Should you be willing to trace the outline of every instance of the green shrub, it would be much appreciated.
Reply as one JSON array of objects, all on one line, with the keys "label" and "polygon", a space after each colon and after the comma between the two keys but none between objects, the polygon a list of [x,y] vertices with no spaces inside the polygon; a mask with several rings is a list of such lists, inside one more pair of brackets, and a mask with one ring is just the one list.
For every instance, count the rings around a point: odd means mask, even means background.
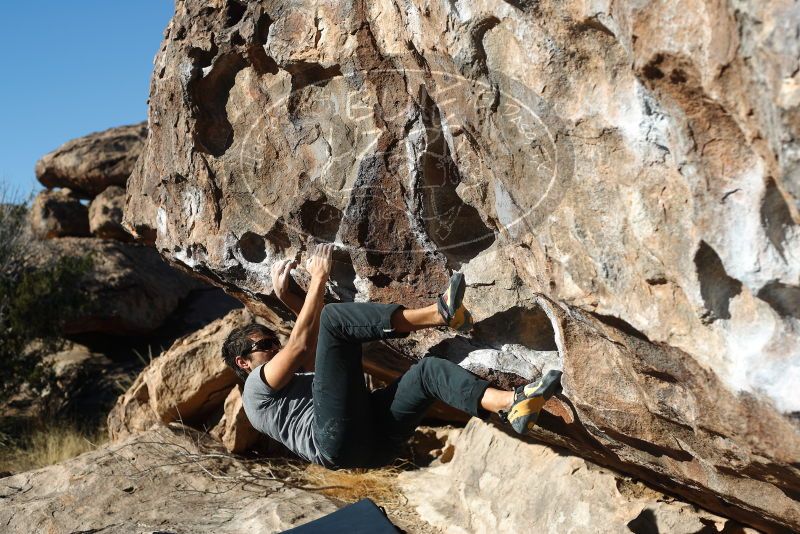
[{"label": "green shrub", "polygon": [[[93,264],[90,257],[60,257],[47,266],[32,268],[24,260],[27,243],[27,209],[24,203],[0,202],[0,371],[0,402],[5,402],[26,382],[35,390],[41,390],[47,383],[48,371],[41,365],[44,357],[59,349],[62,345],[61,332],[66,320],[80,315],[91,304],[80,288],[80,281]],[[5,194],[0,190],[0,201],[5,200]]]}]

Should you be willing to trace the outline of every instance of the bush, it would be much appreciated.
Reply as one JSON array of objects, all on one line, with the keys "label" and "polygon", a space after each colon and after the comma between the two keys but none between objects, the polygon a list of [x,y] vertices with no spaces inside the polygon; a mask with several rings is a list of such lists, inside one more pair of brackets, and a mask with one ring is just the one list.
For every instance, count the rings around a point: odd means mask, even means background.
[{"label": "bush", "polygon": [[65,321],[85,311],[90,302],[80,289],[80,281],[93,264],[90,257],[63,257],[44,267],[32,268],[27,265],[24,259],[29,237],[27,230],[27,206],[23,203],[7,202],[7,194],[0,190],[0,369],[0,402],[6,402],[25,382],[36,392],[46,386],[49,373],[42,364],[44,356],[60,349],[63,342],[60,336]]}]

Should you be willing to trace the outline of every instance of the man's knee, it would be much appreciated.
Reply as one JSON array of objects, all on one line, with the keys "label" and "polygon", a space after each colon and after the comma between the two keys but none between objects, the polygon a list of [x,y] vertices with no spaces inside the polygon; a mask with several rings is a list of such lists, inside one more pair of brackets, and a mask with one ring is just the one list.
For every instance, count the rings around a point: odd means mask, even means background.
[{"label": "man's knee", "polygon": [[445,366],[444,359],[433,356],[426,356],[413,365],[421,377],[423,381],[429,381],[442,372],[443,367]]},{"label": "man's knee", "polygon": [[338,324],[338,313],[336,309],[337,303],[330,303],[324,305],[320,316],[320,327],[326,329],[331,330],[331,328]]}]

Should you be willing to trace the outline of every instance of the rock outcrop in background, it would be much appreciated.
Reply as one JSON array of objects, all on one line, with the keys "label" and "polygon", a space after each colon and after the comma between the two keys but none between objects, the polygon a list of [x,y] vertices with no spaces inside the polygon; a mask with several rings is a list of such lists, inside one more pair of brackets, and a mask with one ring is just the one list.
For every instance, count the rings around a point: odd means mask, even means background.
[{"label": "rock outcrop in background", "polygon": [[69,141],[54,151],[45,155],[37,162],[35,170],[37,178],[47,188],[69,188],[83,198],[91,199],[100,194],[108,187],[113,185],[124,187],[135,163],[140,155],[147,132],[147,126],[145,122],[137,124],[112,128]]},{"label": "rock outcrop in background", "polygon": [[[147,336],[155,333],[177,315],[186,316],[187,324],[179,327],[169,343],[179,336],[193,331],[235,307],[234,301],[197,278],[170,267],[150,245],[130,242],[133,238],[122,226],[126,181],[141,153],[147,130],[146,123],[113,128],[72,140],[40,159],[36,165],[37,179],[49,189],[40,192],[32,202],[29,220],[34,239],[26,255],[29,266],[46,266],[57,258],[87,256],[92,257],[92,266],[80,286],[94,302],[83,316],[71,318],[66,325],[64,334],[98,334],[122,336]],[[203,311],[191,308],[209,308]]]},{"label": "rock outcrop in background", "polygon": [[271,294],[268,269],[278,257],[303,257],[312,239],[340,243],[330,299],[396,301],[409,306],[431,302],[453,269],[465,273],[470,286],[466,296],[478,323],[470,337],[430,331],[390,345],[394,354],[414,360],[428,353],[450,358],[503,386],[521,383],[554,366],[565,369],[564,394],[549,405],[538,436],[602,464],[632,474],[720,514],[762,528],[800,528],[800,396],[800,114],[800,11],[793,2],[501,2],[258,2],[189,0],[179,3],[156,60],[151,86],[148,139],[128,184],[124,224],[173,263],[207,278],[277,325],[287,315]]},{"label": "rock outcrop in background", "polygon": [[36,166],[38,179],[47,187],[32,200],[28,213],[28,226],[23,228],[22,269],[34,270],[52,267],[67,258],[87,258],[91,260],[77,282],[84,304],[79,312],[67,317],[55,335],[64,341],[62,350],[45,358],[44,367],[53,371],[53,382],[38,395],[25,383],[3,405],[3,415],[10,419],[78,417],[82,422],[105,420],[108,410],[146,359],[157,355],[177,339],[202,327],[241,305],[222,291],[170,266],[151,245],[136,243],[121,225],[126,181],[141,152],[146,133],[146,123],[115,128],[70,141],[41,159]]}]

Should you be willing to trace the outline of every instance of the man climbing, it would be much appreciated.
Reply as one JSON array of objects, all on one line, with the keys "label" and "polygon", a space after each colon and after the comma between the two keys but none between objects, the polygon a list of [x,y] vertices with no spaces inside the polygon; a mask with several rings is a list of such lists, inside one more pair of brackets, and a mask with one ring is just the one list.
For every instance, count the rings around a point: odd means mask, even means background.
[{"label": "man climbing", "polygon": [[246,415],[256,429],[282,443],[301,458],[331,468],[375,467],[392,462],[436,398],[471,415],[485,419],[492,413],[501,414],[519,434],[532,428],[544,403],[559,387],[560,371],[550,371],[537,382],[509,391],[498,390],[451,361],[430,356],[422,359],[391,385],[371,392],[366,388],[361,359],[363,342],[404,337],[414,330],[446,326],[464,332],[472,327],[472,317],[462,302],[465,290],[464,276],[456,272],[436,303],[424,308],[408,309],[398,304],[362,303],[339,303],[324,305],[323,298],[331,266],[332,244],[317,245],[305,265],[312,278],[305,297],[289,290],[289,274],[297,262],[286,260],[273,265],[272,278],[276,294],[298,317],[287,342],[281,346],[273,332],[262,325],[252,324],[232,331],[223,345],[223,358],[245,382],[243,400]]}]

